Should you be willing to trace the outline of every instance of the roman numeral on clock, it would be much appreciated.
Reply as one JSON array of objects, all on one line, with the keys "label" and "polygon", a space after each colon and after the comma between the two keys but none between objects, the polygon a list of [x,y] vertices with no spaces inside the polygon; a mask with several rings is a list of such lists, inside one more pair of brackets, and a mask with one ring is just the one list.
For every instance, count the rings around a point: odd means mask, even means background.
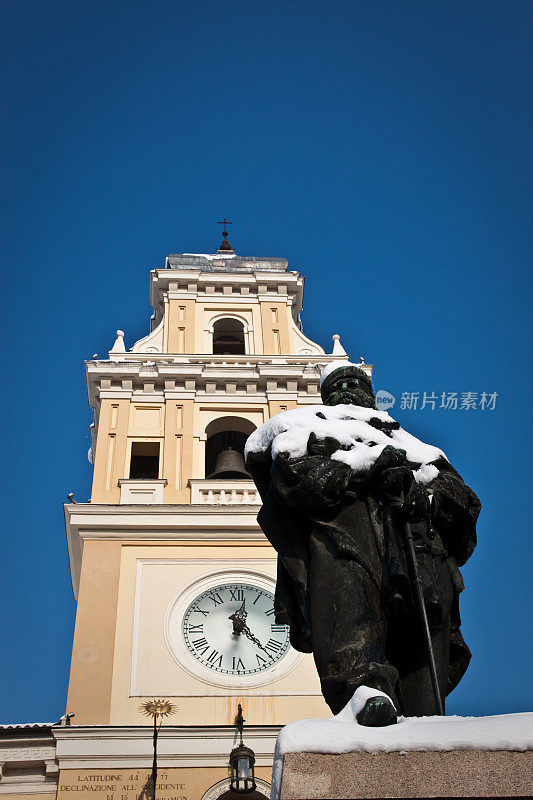
[{"label": "roman numeral on clock", "polygon": [[219,656],[218,650],[214,649],[213,650],[209,655],[206,660],[216,666],[221,667],[222,663],[222,659],[223,657],[221,653],[218,659],[217,658],[218,654]]},{"label": "roman numeral on clock", "polygon": [[209,645],[205,637],[193,641],[193,645],[198,651],[202,656],[209,649]]},{"label": "roman numeral on clock", "polygon": [[241,659],[236,657],[233,657],[232,662],[232,669],[238,671],[242,669],[242,670],[246,669]]},{"label": "roman numeral on clock", "polygon": [[277,632],[284,633],[285,631],[285,625],[273,624],[271,624],[271,632]]},{"label": "roman numeral on clock", "polygon": [[281,651],[282,647],[282,642],[280,642],[271,638],[267,643],[265,647],[266,650],[270,649],[274,652],[278,652]]},{"label": "roman numeral on clock", "polygon": [[242,601],[244,598],[244,592],[242,589],[238,589],[234,590],[230,589],[230,599],[233,601]]},{"label": "roman numeral on clock", "polygon": [[274,607],[272,607],[272,608],[265,612],[266,616],[270,616],[274,614]]},{"label": "roman numeral on clock", "polygon": [[256,654],[256,658],[258,663],[258,665],[260,668],[264,665],[267,664],[267,660],[262,657],[258,654]]},{"label": "roman numeral on clock", "polygon": [[215,592],[210,592],[205,595],[214,602],[215,607],[220,604],[223,604],[223,600],[219,594]]},{"label": "roman numeral on clock", "polygon": [[196,633],[203,633],[203,623],[201,623],[197,625],[189,625],[187,631],[189,634]]}]

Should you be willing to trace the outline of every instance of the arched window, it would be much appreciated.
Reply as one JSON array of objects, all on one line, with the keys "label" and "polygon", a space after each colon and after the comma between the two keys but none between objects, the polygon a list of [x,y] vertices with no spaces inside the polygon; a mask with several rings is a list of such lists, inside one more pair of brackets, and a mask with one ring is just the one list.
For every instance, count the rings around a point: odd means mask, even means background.
[{"label": "arched window", "polygon": [[206,428],[205,471],[206,478],[226,479],[233,478],[246,479],[250,477],[245,468],[244,461],[244,449],[247,438],[255,429],[254,424],[247,420],[237,417],[221,417],[210,423]]},{"label": "arched window", "polygon": [[224,318],[216,321],[213,326],[213,354],[220,355],[236,355],[245,354],[244,324],[238,320],[231,318]]}]

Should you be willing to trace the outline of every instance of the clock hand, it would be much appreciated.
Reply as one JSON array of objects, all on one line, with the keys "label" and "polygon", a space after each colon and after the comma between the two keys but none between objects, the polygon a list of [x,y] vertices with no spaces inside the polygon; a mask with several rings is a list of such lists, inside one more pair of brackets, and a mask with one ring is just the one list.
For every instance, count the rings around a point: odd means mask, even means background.
[{"label": "clock hand", "polygon": [[273,657],[262,645],[258,639],[254,635],[250,630],[246,624],[245,624],[242,631],[250,640],[264,652],[266,653],[268,657],[272,659]]},{"label": "clock hand", "polygon": [[245,607],[245,599],[238,610],[228,617],[233,623],[233,634],[238,636],[242,633],[267,654],[269,658],[274,658],[262,645],[255,635],[251,632],[246,623],[247,613]]},{"label": "clock hand", "polygon": [[245,599],[242,604],[238,610],[228,617],[233,623],[233,635],[239,635],[243,631],[246,626],[247,613],[245,609]]}]

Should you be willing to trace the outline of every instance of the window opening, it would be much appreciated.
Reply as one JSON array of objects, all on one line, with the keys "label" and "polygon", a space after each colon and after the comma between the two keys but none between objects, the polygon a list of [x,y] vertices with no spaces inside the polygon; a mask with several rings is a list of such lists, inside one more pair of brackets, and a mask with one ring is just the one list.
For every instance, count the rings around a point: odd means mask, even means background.
[{"label": "window opening", "polygon": [[159,468],[160,446],[160,442],[132,442],[131,451],[129,478],[134,479],[147,480],[159,478]]},{"label": "window opening", "polygon": [[243,323],[238,320],[230,318],[224,318],[216,321],[213,326],[213,354],[220,355],[236,355],[245,354],[244,327]]}]

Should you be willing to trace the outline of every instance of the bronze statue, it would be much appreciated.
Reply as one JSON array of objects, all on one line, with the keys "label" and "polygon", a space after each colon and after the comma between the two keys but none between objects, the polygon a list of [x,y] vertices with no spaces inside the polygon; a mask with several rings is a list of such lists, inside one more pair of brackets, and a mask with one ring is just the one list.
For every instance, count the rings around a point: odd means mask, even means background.
[{"label": "bronze statue", "polygon": [[[360,724],[381,725],[396,722],[397,713],[413,717],[443,712],[435,698],[422,618],[416,596],[416,580],[435,666],[435,679],[443,699],[463,677],[471,656],[460,632],[459,595],[464,587],[459,569],[474,551],[480,502],[441,451],[410,436],[385,412],[377,410],[370,380],[362,368],[340,361],[324,371],[321,386],[322,406],[304,407],[279,414],[248,438],[245,461],[264,502],[257,521],[279,554],[275,606],[277,623],[289,625],[292,647],[302,652],[313,652],[324,697],[335,715],[342,709],[359,686],[368,686],[385,693],[392,702],[380,695],[370,699],[358,717]],[[412,537],[414,566],[410,561],[406,533]]]}]

